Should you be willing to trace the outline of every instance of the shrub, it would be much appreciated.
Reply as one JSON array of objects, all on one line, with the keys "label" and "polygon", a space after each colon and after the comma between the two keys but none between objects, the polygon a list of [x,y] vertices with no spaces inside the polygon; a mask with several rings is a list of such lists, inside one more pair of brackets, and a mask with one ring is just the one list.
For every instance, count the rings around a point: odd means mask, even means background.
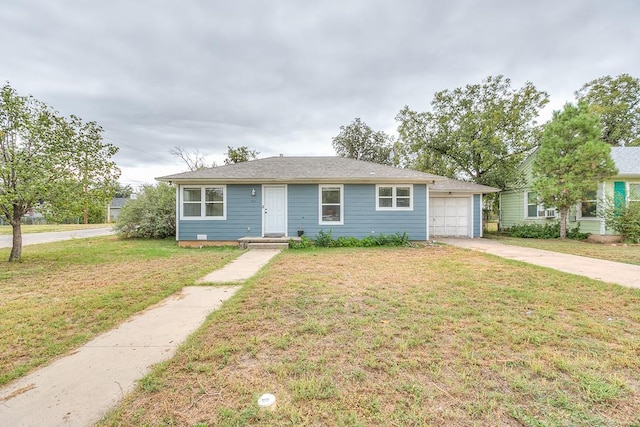
[{"label": "shrub", "polygon": [[343,236],[333,239],[331,229],[327,233],[322,230],[317,234],[314,243],[303,235],[301,241],[297,242],[292,239],[289,242],[289,248],[296,249],[307,248],[312,246],[321,247],[363,247],[386,246],[407,246],[411,243],[407,233],[383,234],[368,236],[362,239],[354,237],[347,237]]},{"label": "shrub", "polygon": [[300,240],[298,241],[297,241],[293,239],[289,239],[289,248],[294,249],[303,249],[311,247],[315,244],[314,243],[311,239],[308,238],[304,235],[302,235]]},{"label": "shrub", "polygon": [[[507,234],[512,237],[525,238],[548,239],[556,239],[560,237],[560,223],[555,221],[549,223],[541,224],[537,223],[529,224],[518,224],[506,230]],[[579,225],[574,228],[567,230],[567,236],[569,239],[580,240],[586,239],[590,234],[580,232]]]},{"label": "shrub", "polygon": [[161,183],[157,185],[145,185],[137,199],[128,201],[123,207],[117,223],[114,228],[120,237],[129,238],[146,238],[161,239],[176,235],[176,220],[175,189],[166,184]]},{"label": "shrub", "polygon": [[624,240],[631,243],[640,243],[640,203],[630,203],[628,204],[622,204],[614,209],[611,209],[605,212],[605,222],[607,227],[612,229],[621,234]]},{"label": "shrub", "polygon": [[326,233],[322,230],[320,230],[318,234],[316,236],[315,242],[315,246],[320,247],[330,247],[334,246],[331,229]]}]

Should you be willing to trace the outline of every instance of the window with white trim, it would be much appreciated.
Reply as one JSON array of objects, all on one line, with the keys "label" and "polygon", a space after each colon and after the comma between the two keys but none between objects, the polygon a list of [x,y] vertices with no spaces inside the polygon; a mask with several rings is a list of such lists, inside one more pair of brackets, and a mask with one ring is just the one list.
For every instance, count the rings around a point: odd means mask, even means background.
[{"label": "window with white trim", "polygon": [[319,185],[319,201],[320,213],[319,211],[320,224],[324,224],[339,225],[343,224],[343,185]]},{"label": "window with white trim", "polygon": [[392,185],[380,184],[376,186],[376,210],[412,210],[413,206],[412,199],[413,194],[412,185]]},{"label": "window with white trim", "polygon": [[545,216],[545,210],[543,205],[539,201],[537,193],[531,191],[525,193],[525,218],[537,218]]},{"label": "window with white trim", "polygon": [[597,191],[589,191],[585,196],[580,202],[579,207],[580,218],[588,219],[591,218],[597,218]]},{"label": "window with white trim", "polygon": [[182,189],[182,213],[181,217],[184,219],[225,219],[226,215],[226,186],[184,186]]},{"label": "window with white trim", "polygon": [[640,183],[629,183],[629,190],[628,194],[629,194],[628,198],[629,204],[640,204]]}]

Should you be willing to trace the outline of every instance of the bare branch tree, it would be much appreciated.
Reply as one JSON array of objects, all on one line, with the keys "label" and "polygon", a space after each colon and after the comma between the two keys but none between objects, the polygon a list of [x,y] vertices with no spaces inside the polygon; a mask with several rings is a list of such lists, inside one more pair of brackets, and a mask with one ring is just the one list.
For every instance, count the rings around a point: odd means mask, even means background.
[{"label": "bare branch tree", "polygon": [[182,147],[177,146],[169,150],[170,154],[183,160],[191,172],[193,171],[210,167],[214,167],[216,166],[215,162],[208,164],[206,159],[207,155],[206,153],[202,153],[197,149],[192,152],[187,151],[186,149]]}]

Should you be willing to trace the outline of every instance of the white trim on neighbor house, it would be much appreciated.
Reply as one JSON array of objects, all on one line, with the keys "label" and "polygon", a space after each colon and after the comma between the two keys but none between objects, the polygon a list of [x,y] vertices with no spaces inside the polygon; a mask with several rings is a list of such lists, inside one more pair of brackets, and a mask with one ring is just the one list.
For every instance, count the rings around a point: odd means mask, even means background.
[{"label": "white trim on neighbor house", "polygon": [[[545,208],[539,203],[536,191],[524,191],[524,219],[540,219],[539,212]],[[534,205],[533,203],[529,203],[529,194],[536,194],[536,215],[534,216],[529,215],[529,207]]]},{"label": "white trim on neighbor house", "polygon": [[595,212],[593,216],[583,216],[583,202],[581,201],[577,203],[576,208],[576,214],[577,220],[586,221],[596,221],[601,219],[598,215],[598,209],[600,204],[598,198],[598,192],[596,189],[594,196],[596,197],[589,199],[587,199],[586,202],[591,202],[595,203]]},{"label": "white trim on neighbor house", "polygon": [[[344,225],[344,184],[318,184],[318,225]],[[328,202],[323,204],[323,189],[334,190],[339,190],[340,194],[340,199],[339,204]],[[335,211],[335,205],[339,208],[339,217],[337,220]],[[322,209],[325,205],[327,207],[326,212]]]},{"label": "white trim on neighbor house", "polygon": [[[626,190],[627,198],[627,205],[632,202],[640,202],[640,182],[635,182],[627,181],[627,186]],[[632,189],[631,191],[632,186],[637,187],[632,193]],[[638,197],[636,198],[632,198],[632,196]]]},{"label": "white trim on neighbor house", "polygon": [[[180,210],[180,220],[226,220],[227,212],[227,185],[192,185],[184,184],[180,186],[179,196]],[[207,200],[207,190],[209,189],[222,190],[222,200]],[[200,205],[200,215],[185,215],[185,204],[196,205]],[[215,206],[216,205],[222,205],[222,215],[206,215],[207,211],[207,205]],[[195,190],[200,189],[199,200],[185,200],[185,190]]]},{"label": "white trim on neighbor house", "polygon": [[[400,210],[409,211],[413,211],[413,192],[414,194],[413,184],[376,184],[376,198],[375,196],[376,211],[395,211]],[[387,195],[380,195],[380,188],[391,188],[391,194]],[[402,194],[398,195],[398,189],[409,189],[409,195]],[[399,199],[403,203],[408,202],[409,206],[398,206]],[[381,206],[381,202],[383,199],[386,203],[391,202],[389,206]]]}]

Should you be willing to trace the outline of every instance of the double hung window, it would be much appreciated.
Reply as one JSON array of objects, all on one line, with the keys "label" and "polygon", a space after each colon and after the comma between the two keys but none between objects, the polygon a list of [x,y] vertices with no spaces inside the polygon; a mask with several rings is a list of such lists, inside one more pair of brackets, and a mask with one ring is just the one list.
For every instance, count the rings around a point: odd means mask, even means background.
[{"label": "double hung window", "polygon": [[377,197],[376,210],[412,210],[413,205],[412,200],[412,185],[377,185],[376,188]]},{"label": "double hung window", "polygon": [[321,185],[319,188],[320,224],[330,224],[339,225],[343,224],[343,185]]},{"label": "double hung window", "polygon": [[580,203],[579,210],[580,214],[580,218],[597,218],[597,191],[589,191]]},{"label": "double hung window", "polygon": [[182,217],[185,219],[224,219],[226,215],[225,203],[226,191],[225,186],[186,186],[182,188]]}]

